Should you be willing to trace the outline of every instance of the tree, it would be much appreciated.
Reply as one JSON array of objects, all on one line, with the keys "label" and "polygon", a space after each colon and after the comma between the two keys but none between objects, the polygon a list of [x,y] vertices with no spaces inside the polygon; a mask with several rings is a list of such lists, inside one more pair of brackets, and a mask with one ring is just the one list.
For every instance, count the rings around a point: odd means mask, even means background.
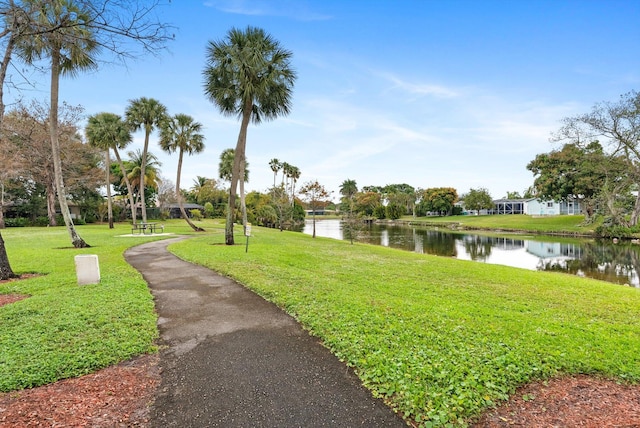
[{"label": "tree", "polygon": [[464,203],[465,209],[470,210],[478,211],[485,209],[489,209],[493,208],[493,202],[492,198],[487,189],[483,188],[475,189],[471,188],[468,193],[463,196]]},{"label": "tree", "polygon": [[72,221],[67,202],[67,196],[62,173],[62,167],[58,137],[58,116],[59,80],[61,75],[68,75],[73,76],[80,70],[96,69],[95,56],[99,50],[94,31],[86,25],[91,18],[87,11],[71,0],[53,0],[41,4],[41,7],[32,24],[35,36],[18,41],[17,48],[26,63],[32,64],[46,57],[50,60],[50,105],[49,128],[55,175],[56,189],[59,203],[66,227],[70,235],[74,247],[80,248],[89,246],[78,234]]},{"label": "tree", "polygon": [[[134,209],[137,209],[138,203],[143,207],[154,200],[157,192],[159,181],[159,168],[161,164],[156,156],[150,152],[147,153],[146,158],[144,176],[142,174],[143,155],[139,148],[134,151],[128,151],[129,161],[124,161],[125,170],[135,195],[134,201],[135,205]],[[143,185],[146,191],[141,190]]]},{"label": "tree", "polygon": [[[155,20],[152,13],[158,2],[154,0],[149,2],[137,2],[114,0],[94,0],[82,2],[91,13],[91,20],[82,22],[95,30],[95,40],[97,44],[112,52],[117,57],[122,59],[132,57],[131,44],[121,42],[134,40],[148,52],[154,52],[163,47],[165,42],[171,37],[168,32],[169,27]],[[47,12],[47,7],[59,5],[55,0],[49,5],[33,0],[26,0],[21,2],[9,1],[3,4],[0,11],[5,26],[0,32],[0,38],[7,38],[4,55],[0,67],[0,131],[3,131],[4,102],[3,97],[7,73],[16,44],[21,43],[37,46],[38,39],[51,32],[65,33],[67,37],[73,35],[73,28],[79,24],[74,13],[66,14],[66,19],[49,28],[44,28],[38,24],[47,21],[40,16]],[[10,267],[3,240],[0,235],[0,280],[15,276]],[[73,245],[87,244],[80,238]],[[56,127],[56,122],[51,121],[51,127]],[[71,233],[73,242],[74,233]]]},{"label": "tree", "polygon": [[325,206],[328,202],[328,198],[330,197],[330,193],[316,180],[314,181],[310,181],[304,184],[300,191],[300,193],[307,204],[312,211],[313,225],[313,239],[316,235],[316,225],[315,214],[316,210]]},{"label": "tree", "polygon": [[277,174],[282,168],[282,164],[277,158],[273,158],[269,163],[269,165],[274,174],[274,181],[273,186],[275,189],[276,184],[276,180]]},{"label": "tree", "polygon": [[[593,107],[591,112],[563,119],[563,125],[553,136],[554,141],[568,140],[575,145],[583,147],[594,141],[598,141],[609,148],[609,154],[613,156],[621,155],[625,157],[628,163],[630,177],[634,182],[637,188],[640,184],[640,92],[632,91],[621,96],[619,101],[615,103],[608,102],[598,103]],[[637,225],[640,218],[640,192],[637,192],[629,223],[633,226]]]},{"label": "tree", "polygon": [[242,120],[235,150],[230,192],[227,223],[225,229],[225,240],[227,245],[234,245],[233,228],[233,214],[236,204],[236,186],[241,183],[241,205],[245,204],[243,191],[245,155],[247,131],[249,123],[259,124],[264,120],[271,120],[289,113],[293,86],[296,76],[290,64],[291,52],[283,49],[277,41],[261,29],[249,26],[244,31],[233,28],[229,31],[225,40],[209,42],[207,48],[207,59],[204,71],[204,92],[211,102],[215,104],[224,115],[236,116]]},{"label": "tree", "polygon": [[202,133],[202,124],[194,120],[191,116],[184,114],[178,114],[165,122],[160,133],[160,145],[163,150],[169,153],[178,151],[179,155],[177,171],[176,186],[175,191],[181,213],[183,217],[193,230],[198,231],[203,231],[205,230],[197,226],[190,220],[185,211],[182,197],[180,191],[180,182],[183,158],[185,152],[190,155],[196,153],[201,153],[204,149],[204,136]]},{"label": "tree", "polygon": [[[220,154],[219,169],[219,178],[226,181],[232,182],[233,174],[233,167],[235,159],[235,150],[231,148],[225,150]],[[248,163],[245,158],[243,178],[244,176],[244,182],[248,182],[249,178]],[[241,207],[244,224],[247,216],[246,211],[246,206],[244,203]],[[232,190],[230,186],[229,193],[229,199],[231,196]],[[235,211],[231,216],[232,219],[235,218]]]},{"label": "tree", "polygon": [[358,191],[356,181],[351,179],[345,179],[340,186],[340,193],[342,196],[342,207],[347,209],[347,216],[343,219],[342,228],[344,237],[350,240],[352,245],[355,238],[356,238],[362,223],[358,217],[359,216],[354,215],[354,198]]},{"label": "tree", "polygon": [[140,176],[143,180],[140,187],[142,206],[142,221],[147,223],[147,216],[145,198],[144,192],[145,188],[144,178],[146,177],[147,156],[149,145],[149,138],[154,129],[162,127],[168,118],[166,107],[157,100],[152,98],[141,97],[130,101],[125,113],[126,120],[133,131],[143,129],[145,134],[143,150],[141,154],[141,171]]},{"label": "tree", "polygon": [[535,175],[534,186],[538,197],[559,201],[571,199],[580,201],[585,217],[585,222],[591,222],[597,198],[608,179],[608,171],[611,159],[604,153],[603,148],[597,140],[584,146],[573,143],[567,143],[561,149],[537,155],[526,167]]},{"label": "tree", "polygon": [[[120,168],[124,170],[124,167],[117,148],[123,148],[131,142],[131,134],[127,126],[117,114],[103,112],[89,117],[85,129],[85,134],[89,143],[93,146],[105,150],[106,172],[106,184],[109,228],[113,228],[113,219],[111,189],[112,182],[111,177],[110,150],[114,150]],[[133,199],[133,193],[128,179],[125,173],[124,177],[126,182],[131,206],[133,208],[134,204]],[[136,212],[132,208],[132,213]],[[133,220],[135,223],[135,216]]]},{"label": "tree", "polygon": [[418,209],[419,215],[425,215],[430,212],[440,214],[451,215],[454,206],[458,199],[457,191],[453,188],[429,188],[416,192],[420,194],[420,201],[418,205]]}]

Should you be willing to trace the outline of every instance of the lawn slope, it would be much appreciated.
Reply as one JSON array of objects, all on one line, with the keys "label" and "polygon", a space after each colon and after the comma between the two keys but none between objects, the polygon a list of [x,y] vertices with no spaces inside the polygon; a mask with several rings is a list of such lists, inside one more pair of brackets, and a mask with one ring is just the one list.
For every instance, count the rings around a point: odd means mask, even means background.
[{"label": "lawn slope", "polygon": [[637,316],[640,311],[640,290],[561,274],[537,272],[417,254],[381,247],[357,244],[255,227],[246,253],[243,237],[236,236],[237,246],[224,246],[222,235],[198,237],[171,245],[169,249],[183,258],[209,267],[236,279],[291,313],[340,358],[355,369],[365,385],[408,419],[425,425],[465,424],[484,410],[507,398],[517,387],[535,379],[544,379],[563,373],[586,373],[633,382],[640,382],[640,329]]}]

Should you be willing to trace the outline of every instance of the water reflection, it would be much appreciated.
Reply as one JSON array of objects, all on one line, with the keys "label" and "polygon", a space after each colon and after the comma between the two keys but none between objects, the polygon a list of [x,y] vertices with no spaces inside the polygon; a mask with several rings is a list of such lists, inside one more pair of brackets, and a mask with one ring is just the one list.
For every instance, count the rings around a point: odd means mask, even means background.
[{"label": "water reflection", "polygon": [[[545,237],[544,241],[534,240],[524,236],[499,237],[404,226],[373,225],[363,231],[357,241],[422,253],[495,264],[500,264],[534,270],[557,271],[640,287],[640,281],[638,275],[640,271],[640,248],[636,245],[628,245],[582,239],[563,239],[555,242],[553,237]],[[342,239],[339,220],[316,220],[316,235],[338,239]],[[311,226],[307,224],[302,232],[311,234]]]}]

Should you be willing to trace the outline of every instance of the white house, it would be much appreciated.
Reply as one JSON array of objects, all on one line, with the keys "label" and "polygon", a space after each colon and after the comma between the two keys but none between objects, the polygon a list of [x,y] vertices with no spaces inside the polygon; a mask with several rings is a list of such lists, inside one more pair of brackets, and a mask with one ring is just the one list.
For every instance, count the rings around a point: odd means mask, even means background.
[{"label": "white house", "polygon": [[526,200],[524,204],[524,214],[541,216],[554,215],[577,215],[581,214],[581,207],[579,201],[567,200],[569,201],[546,201],[535,198]]}]

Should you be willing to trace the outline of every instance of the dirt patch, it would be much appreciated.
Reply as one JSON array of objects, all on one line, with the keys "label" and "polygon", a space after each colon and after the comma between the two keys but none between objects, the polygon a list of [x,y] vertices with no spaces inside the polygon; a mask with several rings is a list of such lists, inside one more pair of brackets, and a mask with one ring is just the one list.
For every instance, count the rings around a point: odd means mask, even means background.
[{"label": "dirt patch", "polygon": [[577,376],[553,379],[547,382],[536,382],[520,388],[508,403],[486,413],[473,427],[497,428],[502,427],[577,427],[602,428],[611,427],[625,428],[640,427],[640,385],[624,385],[612,381],[586,376]]},{"label": "dirt patch", "polygon": [[16,294],[0,294],[0,307],[4,305],[10,304],[27,298],[31,296],[26,295]]},{"label": "dirt patch", "polygon": [[64,380],[40,387],[14,392],[0,394],[0,426],[4,428],[53,427],[148,427],[149,408],[160,379],[158,363],[159,359],[158,354],[144,356],[77,378]]}]

